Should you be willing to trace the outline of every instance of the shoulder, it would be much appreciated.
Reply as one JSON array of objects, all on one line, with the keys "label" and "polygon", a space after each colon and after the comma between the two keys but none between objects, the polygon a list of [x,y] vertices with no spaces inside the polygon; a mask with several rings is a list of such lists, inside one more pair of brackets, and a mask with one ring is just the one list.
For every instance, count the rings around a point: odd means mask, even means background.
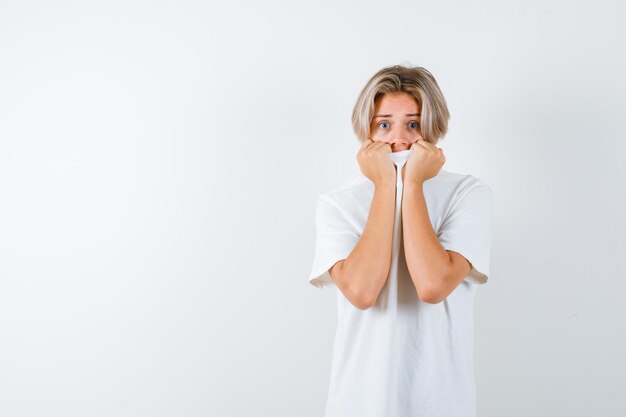
[{"label": "shoulder", "polygon": [[452,196],[458,199],[470,194],[488,194],[491,198],[492,191],[489,185],[482,178],[469,174],[457,173],[441,169],[438,175],[425,182],[434,192],[439,191]]},{"label": "shoulder", "polygon": [[358,173],[329,191],[318,195],[318,201],[323,201],[331,204],[339,208],[348,208],[356,204],[357,205],[370,202],[374,189],[373,183],[366,177],[362,173]]}]

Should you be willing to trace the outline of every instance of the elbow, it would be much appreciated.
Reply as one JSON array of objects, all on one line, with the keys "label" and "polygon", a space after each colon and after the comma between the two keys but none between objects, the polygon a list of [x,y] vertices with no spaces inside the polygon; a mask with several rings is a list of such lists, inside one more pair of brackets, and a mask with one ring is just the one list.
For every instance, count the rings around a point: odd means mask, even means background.
[{"label": "elbow", "polygon": [[351,295],[348,299],[353,306],[361,310],[367,310],[375,305],[379,294],[372,291],[367,291],[363,289],[354,289],[350,291]]},{"label": "elbow", "polygon": [[422,289],[418,290],[417,294],[420,301],[425,302],[431,304],[437,304],[441,302],[445,299],[445,296],[442,296],[441,292],[431,288],[429,289]]},{"label": "elbow", "polygon": [[363,294],[354,295],[350,300],[352,305],[361,310],[366,310],[370,308],[376,304],[377,297],[369,295],[371,294],[361,293]]},{"label": "elbow", "polygon": [[[387,278],[387,276],[377,279],[370,276],[358,277],[362,279],[354,279],[354,277],[358,275],[345,275],[344,265],[340,270],[341,277],[338,282],[338,285],[347,300],[355,307],[360,310],[366,310],[372,307],[376,304],[378,297]],[[352,277],[349,279],[345,278],[348,276]]]},{"label": "elbow", "polygon": [[420,280],[419,282],[414,282],[418,298],[420,301],[431,304],[438,304],[445,300],[448,294],[444,286],[445,279],[438,277],[431,277],[431,279]]},{"label": "elbow", "polygon": [[421,301],[431,304],[437,304],[443,301],[445,299],[443,298],[427,296],[425,297],[421,296],[419,297]]},{"label": "elbow", "polygon": [[377,297],[373,297],[359,285],[356,285],[353,279],[347,280],[344,276],[344,262],[342,261],[337,263],[337,266],[332,268],[330,272],[331,276],[346,299],[356,308],[360,310],[367,310],[375,304]]}]

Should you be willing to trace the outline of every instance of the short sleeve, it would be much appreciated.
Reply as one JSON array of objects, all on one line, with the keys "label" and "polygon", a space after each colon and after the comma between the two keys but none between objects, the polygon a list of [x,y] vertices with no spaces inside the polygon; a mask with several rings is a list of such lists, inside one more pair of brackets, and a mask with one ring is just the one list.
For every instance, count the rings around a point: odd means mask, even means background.
[{"label": "short sleeve", "polygon": [[474,186],[455,203],[445,219],[438,234],[438,238],[444,249],[454,251],[462,255],[471,263],[472,267],[465,280],[474,284],[482,284],[486,283],[490,274],[490,256],[492,232],[492,192],[489,186],[483,183]]},{"label": "short sleeve", "polygon": [[315,219],[316,228],[315,251],[313,263],[309,278],[309,283],[316,287],[321,288],[335,285],[328,271],[335,263],[343,259],[346,259],[358,242],[360,235],[348,218],[336,204],[326,197],[320,195],[317,200]]}]

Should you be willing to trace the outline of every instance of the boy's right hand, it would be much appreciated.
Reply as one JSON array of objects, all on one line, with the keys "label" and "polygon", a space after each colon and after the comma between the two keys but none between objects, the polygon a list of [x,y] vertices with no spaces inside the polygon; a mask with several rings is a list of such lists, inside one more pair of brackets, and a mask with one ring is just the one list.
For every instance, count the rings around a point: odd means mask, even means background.
[{"label": "boy's right hand", "polygon": [[396,168],[389,156],[391,152],[391,146],[383,142],[376,142],[371,139],[366,139],[357,154],[356,158],[359,164],[361,172],[375,184],[376,186],[387,183],[395,184],[396,178]]}]

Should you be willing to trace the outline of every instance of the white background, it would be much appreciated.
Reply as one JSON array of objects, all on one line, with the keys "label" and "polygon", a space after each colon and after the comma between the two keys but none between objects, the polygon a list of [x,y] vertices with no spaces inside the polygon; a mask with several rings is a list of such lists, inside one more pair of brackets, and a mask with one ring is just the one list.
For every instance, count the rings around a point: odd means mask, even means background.
[{"label": "white background", "polygon": [[487,182],[494,192],[494,228],[491,281],[477,290],[475,317],[477,399],[479,416],[622,416],[626,414],[625,238],[626,230],[626,81],[624,6],[619,1],[552,1],[482,2],[222,2],[162,1],[156,2],[0,1],[0,416],[322,416],[325,404],[336,319],[335,291],[316,289],[307,282],[313,257],[315,198],[359,171],[355,156],[359,145],[350,127],[351,109],[364,83],[381,67],[401,63],[427,67],[436,77],[451,109],[450,132],[442,142],[448,171],[473,174]]}]

